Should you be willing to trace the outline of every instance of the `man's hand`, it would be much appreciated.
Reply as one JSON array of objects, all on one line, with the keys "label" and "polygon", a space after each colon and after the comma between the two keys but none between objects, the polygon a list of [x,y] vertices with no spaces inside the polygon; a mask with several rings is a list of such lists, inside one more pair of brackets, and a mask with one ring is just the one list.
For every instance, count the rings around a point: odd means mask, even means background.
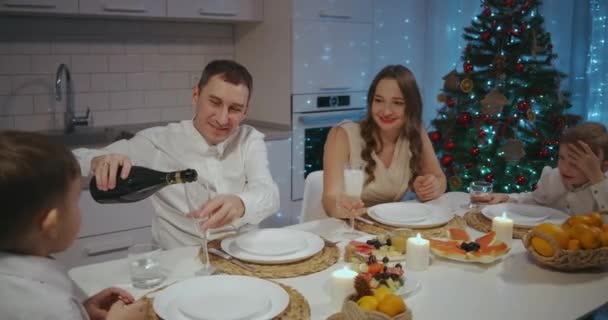
[{"label": "man's hand", "polygon": [[581,140],[576,144],[566,144],[567,150],[566,154],[569,161],[579,169],[592,184],[598,183],[604,179],[604,174],[601,167],[601,159],[603,156],[601,149],[599,156],[595,154],[587,144]]},{"label": "man's hand", "polygon": [[492,195],[491,193],[489,204],[495,204],[507,202],[509,200],[509,196],[507,194],[501,193],[493,193]]},{"label": "man's hand", "polygon": [[92,296],[83,303],[84,306],[91,320],[104,320],[108,314],[108,312],[112,306],[114,304],[119,301],[123,303],[129,304],[133,302],[134,300],[133,296],[126,291],[122,289],[116,288],[107,288]]},{"label": "man's hand", "polygon": [[147,302],[144,300],[138,300],[137,302],[127,305],[123,301],[119,300],[113,304],[107,314],[107,320],[145,320],[147,312]]},{"label": "man's hand", "polygon": [[97,188],[100,190],[105,191],[113,189],[116,187],[116,179],[118,167],[122,166],[120,178],[124,179],[128,177],[132,164],[130,160],[127,156],[119,154],[110,154],[94,157],[91,161],[91,172],[95,174]]},{"label": "man's hand", "polygon": [[218,228],[226,225],[243,216],[245,212],[245,207],[240,197],[230,194],[223,194],[215,197],[204,204],[200,211],[194,212],[187,215],[190,217],[195,217],[202,220],[207,219],[201,226],[201,230],[205,231],[211,228]]},{"label": "man's hand", "polygon": [[435,176],[431,174],[416,177],[413,183],[413,188],[418,198],[422,201],[426,201],[434,199],[440,196],[443,193],[441,181]]}]

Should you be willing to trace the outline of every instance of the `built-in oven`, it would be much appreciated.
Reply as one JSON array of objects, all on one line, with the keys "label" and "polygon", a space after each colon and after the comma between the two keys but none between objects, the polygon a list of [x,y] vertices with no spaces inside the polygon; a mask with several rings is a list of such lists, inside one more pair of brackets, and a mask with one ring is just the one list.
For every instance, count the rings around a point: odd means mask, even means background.
[{"label": "built-in oven", "polygon": [[366,92],[348,92],[339,93],[308,95],[292,95],[292,124],[293,128],[292,151],[292,200],[302,199],[305,179],[308,174],[314,171],[323,170],[323,156],[324,146],[329,130],[339,123],[345,120],[358,121],[366,114]]}]

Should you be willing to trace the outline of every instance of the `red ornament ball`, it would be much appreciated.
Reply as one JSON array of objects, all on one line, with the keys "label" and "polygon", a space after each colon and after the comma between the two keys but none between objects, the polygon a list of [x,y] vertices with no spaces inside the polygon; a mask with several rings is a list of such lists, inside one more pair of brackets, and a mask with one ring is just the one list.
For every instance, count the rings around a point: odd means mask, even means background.
[{"label": "red ornament ball", "polygon": [[485,8],[482,13],[485,16],[490,16],[492,14],[492,10],[488,7],[485,7]]},{"label": "red ornament ball", "polygon": [[485,178],[486,182],[492,183],[493,181],[494,183],[494,174],[490,173],[486,175]]},{"label": "red ornament ball", "polygon": [[483,138],[486,137],[486,132],[482,129],[481,128],[478,132],[478,136],[479,138]]},{"label": "red ornament ball", "polygon": [[520,63],[517,63],[515,66],[515,70],[519,72],[523,72],[525,68],[524,64]]},{"label": "red ornament ball", "polygon": [[457,118],[458,123],[465,125],[469,123],[472,119],[472,117],[470,113],[466,112],[465,113],[461,113]]},{"label": "red ornament ball", "polygon": [[522,175],[520,175],[516,177],[516,182],[518,185],[522,185],[526,183],[527,179]]},{"label": "red ornament ball", "polygon": [[451,108],[455,106],[456,104],[456,100],[452,98],[449,98],[447,102],[447,106]]},{"label": "red ornament ball", "polygon": [[450,151],[454,149],[455,145],[455,143],[451,140],[449,140],[449,142],[448,140],[444,146],[444,148],[446,151]]},{"label": "red ornament ball", "polygon": [[522,111],[526,111],[529,107],[529,103],[527,101],[523,100],[521,101],[519,101],[517,105],[518,110]]},{"label": "red ornament ball", "polygon": [[485,31],[481,34],[480,38],[484,41],[488,41],[490,39],[491,33],[489,31]]},{"label": "red ornament ball", "polygon": [[478,147],[472,147],[471,150],[471,155],[474,156],[478,156],[480,153],[480,151]]},{"label": "red ornament ball", "polygon": [[515,4],[514,0],[504,0],[503,3],[505,6],[510,7],[514,5]]},{"label": "red ornament ball", "polygon": [[469,73],[473,71],[473,66],[470,62],[466,62],[463,64],[463,68],[466,73]]},{"label": "red ornament ball", "polygon": [[440,132],[436,131],[431,131],[433,132],[429,132],[429,137],[431,141],[435,143],[440,141],[442,136]]},{"label": "red ornament ball", "polygon": [[545,148],[543,148],[543,149],[539,151],[539,155],[540,157],[544,157],[545,158],[549,156],[550,154],[549,150]]},{"label": "red ornament ball", "polygon": [[465,164],[465,168],[468,169],[472,168],[473,165],[472,162],[466,162]]},{"label": "red ornament ball", "polygon": [[453,161],[453,159],[451,155],[444,155],[443,157],[442,155],[441,161],[440,159],[442,165],[445,167],[447,167],[451,165]]}]

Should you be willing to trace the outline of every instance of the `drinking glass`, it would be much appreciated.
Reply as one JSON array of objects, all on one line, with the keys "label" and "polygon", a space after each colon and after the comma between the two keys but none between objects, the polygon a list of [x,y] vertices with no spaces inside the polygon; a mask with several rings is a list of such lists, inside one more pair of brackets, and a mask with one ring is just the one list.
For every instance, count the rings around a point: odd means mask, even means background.
[{"label": "drinking glass", "polygon": [[128,248],[128,256],[130,276],[133,287],[141,289],[148,289],[156,286],[162,283],[166,279],[166,275],[164,273],[158,256],[162,250],[158,245],[152,244],[137,244]]},{"label": "drinking glass", "polygon": [[343,191],[338,200],[338,206],[341,210],[350,211],[349,214],[350,230],[344,233],[343,236],[350,239],[358,238],[360,234],[354,230],[355,220],[355,216],[358,209],[353,210],[345,207],[344,203],[353,203],[356,201],[360,201],[364,183],[364,169],[362,165],[346,164],[344,167],[344,172]]},{"label": "drinking glass", "polygon": [[488,182],[484,181],[473,181],[470,185],[470,203],[469,208],[479,208],[481,205],[489,203],[491,199],[493,188],[492,184]]},{"label": "drinking glass", "polygon": [[[195,212],[200,210],[206,202],[212,198],[208,187],[198,181],[184,184],[186,200],[188,205],[189,213]],[[209,230],[203,230],[202,225],[208,220],[208,216],[204,218],[194,217],[192,219],[195,234],[199,236],[201,240],[202,256],[201,255],[202,268],[194,273],[198,276],[210,275],[216,270],[210,263],[208,251],[208,244]]]}]

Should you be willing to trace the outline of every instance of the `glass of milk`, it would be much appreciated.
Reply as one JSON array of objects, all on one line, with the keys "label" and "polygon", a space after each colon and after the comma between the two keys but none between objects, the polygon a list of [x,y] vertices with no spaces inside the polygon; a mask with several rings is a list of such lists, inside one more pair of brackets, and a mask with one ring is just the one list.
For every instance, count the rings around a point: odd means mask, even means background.
[{"label": "glass of milk", "polygon": [[353,209],[351,206],[361,201],[361,196],[364,184],[364,177],[365,177],[363,165],[351,164],[345,164],[344,169],[343,193],[339,200],[339,204],[343,210],[349,211],[350,230],[343,235],[348,238],[356,238],[361,235],[354,230],[354,221],[357,214],[362,208],[357,208]]}]

